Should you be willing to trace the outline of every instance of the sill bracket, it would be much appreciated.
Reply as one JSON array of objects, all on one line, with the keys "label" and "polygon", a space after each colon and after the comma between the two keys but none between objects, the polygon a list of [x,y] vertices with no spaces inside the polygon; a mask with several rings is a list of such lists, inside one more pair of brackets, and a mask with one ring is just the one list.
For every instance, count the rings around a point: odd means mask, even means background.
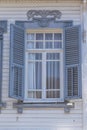
[{"label": "sill bracket", "polygon": [[20,102],[16,103],[13,103],[13,108],[17,108],[17,112],[22,114],[23,113],[23,109],[26,108],[55,108],[53,109],[58,108],[64,108],[64,112],[67,113],[69,113],[71,108],[74,108],[74,103],[65,102],[59,103],[27,103]]}]

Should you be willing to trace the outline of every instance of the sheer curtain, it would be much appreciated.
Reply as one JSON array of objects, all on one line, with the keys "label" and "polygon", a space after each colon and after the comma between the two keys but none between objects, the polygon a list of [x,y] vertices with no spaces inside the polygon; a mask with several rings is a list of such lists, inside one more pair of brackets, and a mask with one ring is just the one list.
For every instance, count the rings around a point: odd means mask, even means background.
[{"label": "sheer curtain", "polygon": [[[56,53],[55,50],[55,49],[62,48],[62,37],[61,33],[36,33],[34,34],[32,33],[27,35],[27,39],[28,49],[30,49],[28,55],[28,82],[29,96],[31,98],[42,98],[42,90],[43,91],[42,87],[46,87],[45,94],[43,94],[43,95],[47,96],[44,98],[59,98],[60,96],[60,53]],[[43,86],[42,81],[45,77],[46,78],[46,82],[44,79],[44,81],[46,85],[47,86]],[[43,69],[46,71],[46,74],[43,75],[42,73],[42,69]],[[43,59],[46,64],[44,66],[43,61]],[[40,50],[44,48],[45,49],[45,53],[43,50]],[[46,54],[46,58],[45,56]],[[43,66],[43,68],[41,67]],[[43,57],[45,58],[42,58]]]},{"label": "sheer curtain", "polygon": [[57,61],[59,57],[59,54],[53,53],[48,53],[47,56],[47,60],[48,60],[50,61],[47,61],[46,66],[46,82],[47,94],[47,98],[58,98],[59,96],[59,90],[57,89],[60,89],[60,65],[59,61]]},{"label": "sheer curtain", "polygon": [[40,98],[41,97],[41,93],[40,89],[42,88],[42,62],[40,61],[42,57],[42,54],[38,53],[40,54],[36,53],[31,53],[33,54],[29,54],[29,58],[28,71],[29,69],[28,76],[29,74],[28,78],[28,82],[30,91],[32,91],[33,98]]},{"label": "sheer curtain", "polygon": [[34,36],[35,38],[34,34],[27,34],[27,36],[28,44],[27,42],[28,46],[27,44],[28,49],[33,49],[34,47]]}]

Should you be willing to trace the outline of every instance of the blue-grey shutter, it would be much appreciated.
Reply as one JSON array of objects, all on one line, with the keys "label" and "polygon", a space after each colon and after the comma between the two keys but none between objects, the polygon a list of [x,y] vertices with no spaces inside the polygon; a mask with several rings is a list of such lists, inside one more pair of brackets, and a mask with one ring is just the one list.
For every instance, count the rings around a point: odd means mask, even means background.
[{"label": "blue-grey shutter", "polygon": [[80,98],[81,96],[81,86],[82,88],[81,83],[81,46],[80,48],[81,44],[81,30],[80,26],[71,26],[73,27],[68,27],[64,29],[64,33],[65,43],[64,42],[65,50],[65,89],[66,93],[65,94],[65,98]]},{"label": "blue-grey shutter", "polygon": [[11,41],[10,47],[10,51],[11,49],[10,54],[10,97],[15,98],[19,100],[23,100],[24,90],[24,53],[25,55],[24,48],[24,30],[23,28],[16,25],[11,25],[10,32],[11,32],[10,35],[10,43]]},{"label": "blue-grey shutter", "polygon": [[2,57],[3,53],[2,55],[3,51],[3,36],[1,32],[0,33],[0,101],[1,103],[1,99],[2,95],[1,97],[2,93]]}]

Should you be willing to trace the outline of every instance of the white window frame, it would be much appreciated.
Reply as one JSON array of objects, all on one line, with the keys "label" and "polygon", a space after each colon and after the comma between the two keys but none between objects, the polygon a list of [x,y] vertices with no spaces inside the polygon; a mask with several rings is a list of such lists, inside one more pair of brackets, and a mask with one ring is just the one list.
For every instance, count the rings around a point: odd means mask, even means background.
[{"label": "white window frame", "polygon": [[[63,52],[64,54],[63,49],[63,29],[34,29],[30,30],[31,29],[25,31],[25,86],[24,101],[26,103],[33,103],[46,102],[46,103],[50,102],[54,103],[52,102],[63,102],[64,100],[64,81],[63,83],[64,79],[64,73],[63,69],[64,71],[64,66],[63,62],[64,64],[63,60],[64,62],[63,56]],[[52,53],[60,53],[60,61],[61,59],[60,64],[60,78],[61,76],[60,81],[60,98],[55,99],[57,98],[52,99],[54,98],[52,98],[48,99],[50,98],[46,99],[48,98],[44,99],[37,99],[33,98],[33,99],[27,97],[28,87],[27,88],[28,80],[27,74],[28,66],[27,62],[28,60],[28,54],[30,53],[34,53],[37,52],[35,53],[40,53],[41,51],[41,53],[45,52],[48,53],[52,52],[50,53],[54,52]],[[26,45],[27,41],[27,34],[30,33],[62,33],[62,49],[39,49],[39,50],[40,51],[38,52],[38,50],[38,49],[27,49],[26,51],[27,45],[26,47],[27,43]],[[42,80],[42,84],[46,81]],[[45,72],[43,69],[42,72]]]}]

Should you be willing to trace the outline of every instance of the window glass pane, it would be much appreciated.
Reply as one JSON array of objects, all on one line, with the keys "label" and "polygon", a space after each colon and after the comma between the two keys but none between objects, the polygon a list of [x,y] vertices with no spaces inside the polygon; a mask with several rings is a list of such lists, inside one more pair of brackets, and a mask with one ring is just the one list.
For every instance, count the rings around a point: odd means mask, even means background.
[{"label": "window glass pane", "polygon": [[42,48],[43,48],[43,42],[36,42],[36,48],[39,48],[37,49]]},{"label": "window glass pane", "polygon": [[54,89],[60,89],[60,65],[59,61],[55,61],[53,65],[53,72],[54,82],[53,80],[54,84]]},{"label": "window glass pane", "polygon": [[42,88],[42,62],[29,62],[28,65],[28,85],[31,92],[31,88],[33,91],[33,89],[37,90]]},{"label": "window glass pane", "polygon": [[47,53],[46,58],[48,60],[56,60],[60,59],[60,54],[58,53]]},{"label": "window glass pane", "polygon": [[45,44],[45,48],[52,48],[52,42],[46,42]]},{"label": "window glass pane", "polygon": [[60,91],[47,91],[46,94],[46,98],[60,98]]},{"label": "window glass pane", "polygon": [[28,47],[27,45],[28,49],[33,49],[34,47],[34,42],[29,42],[27,43]]},{"label": "window glass pane", "polygon": [[38,60],[42,60],[42,53],[36,53],[35,55],[35,59]]},{"label": "window glass pane", "polygon": [[43,34],[41,33],[37,33],[36,36],[36,40],[43,40]]},{"label": "window glass pane", "polygon": [[28,98],[34,98],[32,99],[36,98],[34,99],[38,98],[42,98],[42,92],[40,91],[29,91],[28,94]]},{"label": "window glass pane", "polygon": [[35,54],[34,53],[30,53],[28,56],[28,59],[31,60],[35,60]]},{"label": "window glass pane", "polygon": [[33,83],[34,77],[34,73],[35,69],[33,61],[32,63],[31,61],[28,65],[28,87],[29,89],[33,89],[34,87],[34,81]]},{"label": "window glass pane", "polygon": [[54,48],[62,48],[62,42],[54,42]]},{"label": "window glass pane", "polygon": [[35,71],[36,83],[36,89],[41,89],[42,87],[42,63],[40,62],[36,62],[35,65]]},{"label": "window glass pane", "polygon": [[27,36],[27,40],[34,40],[34,34],[28,34]]},{"label": "window glass pane", "polygon": [[46,33],[45,36],[45,40],[52,40],[53,38],[53,34],[51,33]]},{"label": "window glass pane", "polygon": [[[46,66],[46,89],[51,90],[52,89],[60,89],[60,68],[59,61],[47,61]],[[50,97],[52,98],[54,96]],[[52,92],[50,93],[52,94]],[[54,90],[52,90],[52,91],[53,91]]]},{"label": "window glass pane", "polygon": [[36,94],[36,98],[42,98],[42,92],[41,91],[37,91]]},{"label": "window glass pane", "polygon": [[42,60],[42,53],[29,53],[28,58],[30,60]]},{"label": "window glass pane", "polygon": [[54,40],[62,40],[62,34],[60,33],[55,33],[54,36]]}]

